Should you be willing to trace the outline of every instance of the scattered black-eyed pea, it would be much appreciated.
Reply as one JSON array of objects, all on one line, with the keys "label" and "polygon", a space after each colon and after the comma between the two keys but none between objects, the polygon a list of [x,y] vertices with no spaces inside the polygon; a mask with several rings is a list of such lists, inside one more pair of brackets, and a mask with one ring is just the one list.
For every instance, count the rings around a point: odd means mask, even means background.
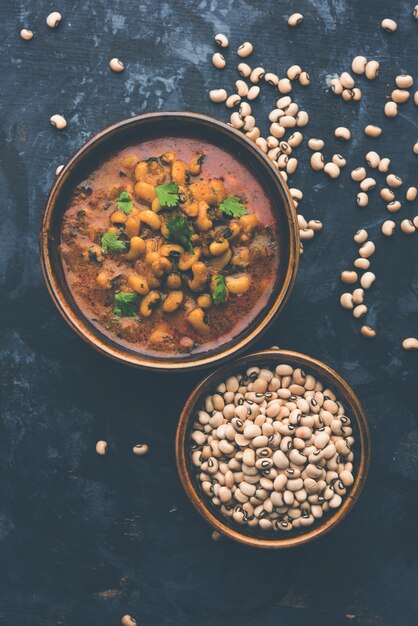
[{"label": "scattered black-eyed pea", "polygon": [[408,235],[413,234],[415,233],[416,229],[416,228],[413,222],[409,219],[405,219],[401,221],[400,227],[403,233]]},{"label": "scattered black-eyed pea", "polygon": [[367,79],[371,80],[375,79],[378,76],[380,64],[375,60],[371,60],[366,63],[365,70],[365,74]]},{"label": "scattered black-eyed pea", "polygon": [[312,220],[314,219],[310,220],[309,219],[308,226],[311,229],[315,232],[322,230],[323,226],[323,223],[319,220]]},{"label": "scattered black-eyed pea", "polygon": [[292,128],[296,126],[297,122],[297,121],[293,116],[285,115],[279,119],[279,121],[280,125],[284,128]]},{"label": "scattered black-eyed pea", "polygon": [[250,56],[253,51],[253,45],[249,42],[243,42],[245,43],[241,44],[237,50],[237,53],[239,57],[244,58]]},{"label": "scattered black-eyed pea", "polygon": [[210,91],[209,92],[209,97],[212,102],[219,103],[223,102],[227,100],[227,93],[225,89],[215,89]]},{"label": "scattered black-eyed pea", "polygon": [[60,130],[65,128],[67,126],[67,122],[65,118],[62,115],[56,114],[50,117],[50,123],[56,128]]},{"label": "scattered black-eyed pea", "polygon": [[368,205],[368,203],[369,199],[367,193],[363,192],[359,192],[357,195],[356,201],[358,206],[360,207],[364,207]]},{"label": "scattered black-eyed pea", "polygon": [[324,158],[322,153],[320,152],[314,152],[311,157],[310,160],[311,167],[316,171],[318,171],[323,170],[325,165],[324,162]]},{"label": "scattered black-eyed pea", "polygon": [[397,103],[393,101],[390,101],[385,104],[384,108],[384,112],[386,116],[392,118],[392,117],[396,117],[398,114],[398,110]]},{"label": "scattered black-eyed pea", "polygon": [[389,174],[386,178],[386,183],[390,186],[388,187],[396,188],[402,185],[403,183],[402,179],[398,176],[394,174]]},{"label": "scattered black-eyed pea", "polygon": [[418,4],[416,5],[415,6],[413,10],[413,16],[417,21],[418,19]]},{"label": "scattered black-eyed pea", "polygon": [[307,112],[305,111],[300,111],[297,116],[296,119],[296,123],[298,127],[302,127],[306,126],[309,122],[309,116]]},{"label": "scattered black-eyed pea", "polygon": [[276,101],[276,106],[278,109],[282,109],[284,111],[290,105],[292,101],[290,96],[283,96]]},{"label": "scattered black-eyed pea", "polygon": [[302,86],[306,86],[310,85],[310,77],[308,73],[309,72],[303,71],[299,76],[299,82]]},{"label": "scattered black-eyed pea", "polygon": [[245,133],[248,138],[253,141],[255,141],[259,136],[260,138],[260,131],[258,127],[254,127],[252,130]]},{"label": "scattered black-eyed pea", "polygon": [[331,89],[335,95],[341,95],[343,91],[343,87],[339,78],[334,78],[330,81],[330,85]]},{"label": "scattered black-eyed pea", "polygon": [[298,26],[302,21],[304,18],[304,16],[300,13],[295,13],[288,17],[288,25],[292,27]]},{"label": "scattered black-eyed pea", "polygon": [[139,443],[134,445],[132,449],[133,453],[137,456],[142,456],[147,454],[149,450],[149,446],[146,444]]},{"label": "scattered black-eyed pea", "polygon": [[299,131],[295,131],[289,138],[287,142],[292,148],[298,147],[302,142],[303,140],[303,135]]},{"label": "scattered black-eyed pea", "polygon": [[360,256],[363,258],[368,258],[374,254],[375,250],[375,244],[371,241],[367,241],[360,247],[359,252]]},{"label": "scattered black-eyed pea", "polygon": [[324,165],[324,172],[332,178],[334,179],[338,177],[340,175],[341,171],[339,167],[339,166],[332,162],[329,162]]},{"label": "scattered black-eyed pea", "polygon": [[292,157],[293,158],[290,158],[286,166],[286,169],[289,175],[292,175],[296,170],[298,166],[298,161],[297,159]]},{"label": "scattered black-eyed pea", "polygon": [[108,444],[107,442],[103,440],[99,440],[96,444],[96,453],[101,456],[105,456],[107,454]]},{"label": "scattered black-eyed pea", "polygon": [[418,142],[414,144],[413,149],[413,153],[417,155],[418,155]]},{"label": "scattered black-eyed pea", "polygon": [[244,119],[244,124],[243,128],[245,132],[250,131],[255,127],[255,118],[251,115],[247,115]]},{"label": "scattered black-eyed pea", "polygon": [[386,31],[389,32],[395,32],[397,29],[397,24],[394,20],[389,18],[386,18],[382,20],[381,24],[381,28]]},{"label": "scattered black-eyed pea", "polygon": [[298,105],[294,102],[292,102],[285,110],[285,114],[294,117],[296,117],[298,113],[299,109]]},{"label": "scattered black-eyed pea", "polygon": [[418,339],[416,338],[410,337],[412,338],[406,338],[402,343],[402,345],[403,349],[408,350],[418,350]]},{"label": "scattered black-eyed pea", "polygon": [[229,44],[229,41],[226,35],[222,34],[216,34],[214,38],[215,42],[222,48],[227,48]]},{"label": "scattered black-eyed pea", "polygon": [[359,319],[362,317],[367,313],[368,309],[366,305],[362,304],[355,306],[353,310],[353,317],[357,318],[355,319]]},{"label": "scattered black-eyed pea", "polygon": [[246,82],[242,80],[236,80],[235,85],[238,93],[229,96],[226,101],[226,105],[228,108],[232,108],[238,105],[241,101],[241,97],[247,96],[249,88]]},{"label": "scattered black-eyed pea", "polygon": [[308,146],[311,150],[318,151],[322,150],[324,147],[324,141],[321,139],[314,138],[310,138],[308,141]]},{"label": "scattered black-eyed pea", "polygon": [[122,626],[135,626],[137,625],[137,621],[130,615],[126,614],[121,618],[121,622]]},{"label": "scattered black-eyed pea", "polygon": [[365,73],[365,69],[367,64],[367,58],[363,56],[359,55],[354,58],[352,62],[352,71],[356,74],[361,75]]},{"label": "scattered black-eyed pea", "polygon": [[212,58],[212,62],[214,66],[218,69],[224,69],[226,66],[226,62],[225,57],[219,52],[217,52],[213,54]]},{"label": "scattered black-eyed pea", "polygon": [[230,117],[230,122],[233,127],[237,129],[239,129],[243,128],[245,122],[244,121],[241,117],[237,111],[233,113],[232,113]]},{"label": "scattered black-eyed pea", "polygon": [[315,234],[314,230],[310,228],[305,228],[307,229],[300,229],[300,238],[302,241],[309,240],[313,238]]},{"label": "scattered black-eyed pea", "polygon": [[405,89],[409,88],[413,86],[414,80],[412,76],[410,75],[400,75],[396,76],[395,81],[396,85],[401,89]]},{"label": "scattered black-eyed pea", "polygon": [[355,234],[353,238],[355,243],[360,244],[362,244],[367,241],[368,237],[368,232],[364,229],[359,229]]},{"label": "scattered black-eyed pea", "polygon": [[392,236],[396,228],[396,224],[394,221],[390,220],[386,220],[382,225],[381,229],[383,234],[387,237],[388,237]]},{"label": "scattered black-eyed pea", "polygon": [[215,542],[218,542],[224,539],[224,537],[222,534],[215,530],[213,530],[211,534],[211,540]]},{"label": "scattered black-eyed pea", "polygon": [[250,81],[255,84],[257,84],[262,80],[265,75],[265,69],[261,67],[257,67],[252,70],[252,71],[250,75]]},{"label": "scattered black-eyed pea", "polygon": [[266,139],[262,137],[258,137],[255,141],[256,145],[265,153],[267,153],[268,149],[267,143]]},{"label": "scattered black-eyed pea", "polygon": [[362,304],[364,300],[364,290],[361,288],[357,288],[352,292],[353,302],[356,305]]},{"label": "scattered black-eyed pea", "polygon": [[417,197],[417,195],[418,191],[416,187],[412,186],[407,189],[406,194],[405,196],[406,200],[411,202],[415,200]]},{"label": "scattered black-eyed pea", "polygon": [[369,151],[365,156],[365,158],[368,164],[371,168],[378,168],[379,164],[381,160],[380,157],[377,152],[373,151]]},{"label": "scattered black-eyed pea", "polygon": [[241,75],[242,77],[247,78],[251,75],[252,68],[247,64],[245,63],[239,63],[237,67],[238,71]]},{"label": "scattered black-eyed pea", "polygon": [[277,87],[279,79],[279,78],[276,74],[269,72],[264,75],[264,80],[269,84]]},{"label": "scattered black-eyed pea", "polygon": [[401,205],[402,206],[400,201],[395,200],[390,202],[389,202],[386,207],[388,211],[392,213],[397,212],[401,209]]},{"label": "scattered black-eyed pea", "polygon": [[389,158],[385,157],[381,159],[379,164],[378,167],[379,172],[383,173],[387,173],[389,169],[391,161]]},{"label": "scattered black-eyed pea", "polygon": [[371,177],[367,177],[360,182],[360,187],[362,191],[367,192],[374,188],[377,184],[375,179]]},{"label": "scattered black-eyed pea", "polygon": [[341,307],[348,310],[352,310],[354,307],[352,294],[347,292],[341,295],[340,300]]},{"label": "scattered black-eyed pea", "polygon": [[413,221],[412,219],[414,225],[417,230],[418,228],[418,215],[416,215],[413,219]]},{"label": "scattered black-eyed pea", "polygon": [[257,98],[260,92],[260,87],[256,85],[253,85],[248,91],[247,95],[247,99],[251,101]]},{"label": "scattered black-eyed pea", "polygon": [[360,258],[355,259],[354,263],[354,267],[358,268],[356,269],[367,270],[370,266],[370,262],[368,259],[359,257]]},{"label": "scattered black-eyed pea", "polygon": [[393,191],[391,189],[387,188],[382,188],[380,191],[380,196],[384,201],[389,202],[393,201],[395,199],[395,195]]},{"label": "scattered black-eyed pea", "polygon": [[58,26],[62,19],[62,15],[58,12],[52,12],[47,16],[46,21],[47,25],[51,28],[55,28]]},{"label": "scattered black-eyed pea", "polygon": [[269,120],[271,123],[275,123],[278,122],[279,119],[284,116],[285,113],[284,113],[283,109],[275,108],[277,109],[273,109],[269,114]]},{"label": "scattered black-eyed pea", "polygon": [[335,136],[335,137],[343,139],[347,141],[351,138],[351,133],[349,129],[345,127],[337,127],[334,132]]},{"label": "scattered black-eyed pea", "polygon": [[392,100],[396,103],[406,103],[410,96],[410,93],[406,90],[398,89],[396,89],[392,91],[391,96]]},{"label": "scattered black-eyed pea", "polygon": [[303,198],[303,193],[300,189],[294,188],[290,188],[289,190],[291,195],[293,199],[300,200],[304,199]]},{"label": "scattered black-eyed pea", "polygon": [[376,279],[375,273],[368,271],[364,273],[360,279],[360,283],[362,288],[365,289],[369,289],[372,285]]},{"label": "scattered black-eyed pea", "polygon": [[347,284],[353,284],[358,281],[358,276],[357,272],[353,271],[350,271],[346,270],[341,273],[341,281]]},{"label": "scattered black-eyed pea", "polygon": [[292,65],[287,71],[287,76],[289,80],[295,80],[302,72],[302,68],[298,65]]},{"label": "scattered black-eyed pea", "polygon": [[332,157],[332,162],[341,168],[345,166],[346,164],[346,159],[340,154],[334,154]]},{"label": "scattered black-eyed pea", "polygon": [[59,165],[56,169],[55,173],[56,175],[57,176],[58,176],[64,167],[64,165]]},{"label": "scattered black-eyed pea", "polygon": [[358,182],[363,181],[366,177],[366,171],[364,167],[359,167],[351,171],[351,177],[354,181]]},{"label": "scattered black-eyed pea", "polygon": [[364,129],[364,133],[368,136],[372,137],[373,138],[378,138],[382,133],[382,129],[379,127],[375,125],[367,125]]},{"label": "scattered black-eyed pea", "polygon": [[348,89],[344,88],[342,92],[342,99],[347,102],[353,99],[354,97],[354,89]]},{"label": "scattered black-eyed pea", "polygon": [[292,86],[291,81],[287,78],[282,78],[281,80],[280,78],[277,87],[279,92],[283,94],[286,94],[291,92],[292,90]]},{"label": "scattered black-eyed pea", "polygon": [[20,32],[20,37],[25,40],[27,41],[31,40],[34,36],[34,34],[32,30],[24,28]]},{"label": "scattered black-eyed pea", "polygon": [[301,230],[308,228],[308,223],[306,220],[303,215],[299,214],[297,216],[298,221],[298,225]]},{"label": "scattered black-eyed pea", "polygon": [[343,72],[340,76],[339,79],[344,89],[351,89],[355,87],[355,82],[352,76],[347,72]]},{"label": "scattered black-eyed pea", "polygon": [[238,106],[241,102],[241,96],[237,93],[238,94],[233,94],[228,97],[225,102],[226,107],[229,108],[234,108]]},{"label": "scattered black-eyed pea", "polygon": [[245,118],[252,113],[251,105],[247,102],[241,102],[240,106],[239,107],[239,113],[241,116],[241,117]]},{"label": "scattered black-eyed pea", "polygon": [[120,59],[116,58],[112,58],[109,62],[109,67],[113,72],[118,73],[122,72],[125,68],[124,64]]},{"label": "scattered black-eyed pea", "polygon": [[[367,338],[375,338],[376,336],[376,331],[372,328],[369,326],[363,325],[360,330],[362,336],[363,336]],[[341,478],[341,473],[340,476]]]},{"label": "scattered black-eyed pea", "polygon": [[414,104],[418,106],[418,90],[414,92],[414,97],[413,95],[414,103]]}]

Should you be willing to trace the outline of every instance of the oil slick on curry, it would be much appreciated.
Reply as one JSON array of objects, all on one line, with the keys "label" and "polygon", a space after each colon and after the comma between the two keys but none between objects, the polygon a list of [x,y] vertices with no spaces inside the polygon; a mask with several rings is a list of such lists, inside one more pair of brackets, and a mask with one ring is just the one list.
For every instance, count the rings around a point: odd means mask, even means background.
[{"label": "oil slick on curry", "polygon": [[232,155],[209,143],[186,138],[152,140],[121,151],[103,162],[74,192],[64,216],[60,249],[69,286],[80,309],[103,332],[115,340],[141,352],[169,355],[200,352],[222,346],[245,330],[266,305],[273,289],[279,268],[279,234],[275,229],[271,202],[258,179]]}]

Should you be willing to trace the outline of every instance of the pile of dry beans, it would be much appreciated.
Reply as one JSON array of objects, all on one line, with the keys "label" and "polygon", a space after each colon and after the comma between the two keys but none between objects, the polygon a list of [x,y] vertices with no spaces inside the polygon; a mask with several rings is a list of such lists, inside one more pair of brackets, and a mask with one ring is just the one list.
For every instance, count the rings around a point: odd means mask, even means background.
[{"label": "pile of dry beans", "polygon": [[191,431],[191,458],[202,491],[214,506],[219,507],[222,514],[236,523],[269,531],[288,531],[310,526],[329,512],[340,507],[353,482],[354,438],[350,420],[345,414],[344,407],[333,392],[312,375],[287,364],[279,364],[274,369],[251,367],[243,374],[231,376],[217,387],[213,394],[206,397],[203,408],[197,414]]}]

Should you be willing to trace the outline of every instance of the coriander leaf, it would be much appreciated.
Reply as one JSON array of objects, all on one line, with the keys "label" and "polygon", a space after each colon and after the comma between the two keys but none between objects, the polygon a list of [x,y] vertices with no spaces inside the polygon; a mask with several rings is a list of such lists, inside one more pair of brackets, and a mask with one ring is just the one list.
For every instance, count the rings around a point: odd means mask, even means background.
[{"label": "coriander leaf", "polygon": [[215,287],[212,296],[215,305],[223,304],[227,296],[227,291],[223,275],[218,274],[214,279]]},{"label": "coriander leaf", "polygon": [[119,210],[123,211],[127,215],[132,211],[133,207],[133,203],[127,191],[122,191],[119,196],[117,202],[117,206]]},{"label": "coriander leaf", "polygon": [[158,200],[161,206],[172,207],[176,206],[179,200],[179,188],[177,184],[173,182],[167,183],[169,184],[160,185],[155,188],[157,194]]},{"label": "coriander leaf", "polygon": [[101,245],[103,253],[106,254],[108,253],[109,249],[113,251],[126,251],[126,243],[118,239],[118,234],[111,232],[106,232],[101,239]]},{"label": "coriander leaf", "polygon": [[186,220],[180,213],[177,213],[168,220],[166,224],[168,231],[167,239],[184,247],[191,253],[193,253],[193,248],[191,241],[192,230]]},{"label": "coriander leaf", "polygon": [[136,317],[137,313],[137,309],[140,299],[139,294],[130,292],[120,292],[115,294],[115,303],[113,313],[120,317]]},{"label": "coriander leaf", "polygon": [[227,198],[220,204],[219,209],[224,213],[229,216],[234,217],[241,217],[247,213],[247,209],[236,196],[231,196]]}]

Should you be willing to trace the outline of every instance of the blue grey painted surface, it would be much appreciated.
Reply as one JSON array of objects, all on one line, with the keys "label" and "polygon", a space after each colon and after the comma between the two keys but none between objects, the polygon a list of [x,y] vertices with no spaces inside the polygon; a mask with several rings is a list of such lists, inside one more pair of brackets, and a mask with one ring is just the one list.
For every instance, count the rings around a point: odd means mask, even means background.
[{"label": "blue grey painted surface", "polygon": [[[244,2],[240,0],[165,1],[12,2],[0,1],[2,54],[0,186],[1,207],[0,284],[1,293],[0,548],[0,624],[41,626],[117,625],[122,614],[130,611],[142,625],[185,626],[283,624],[287,626],[413,624],[418,616],[416,523],[418,512],[417,354],[401,351],[402,338],[417,334],[418,288],[417,239],[397,233],[393,240],[383,241],[379,226],[388,215],[374,191],[367,209],[355,207],[356,185],[349,179],[350,168],[362,164],[362,155],[371,148],[392,158],[395,171],[411,184],[417,184],[418,162],[410,149],[418,138],[417,108],[408,102],[395,120],[385,120],[381,108],[398,71],[417,72],[418,23],[410,18],[413,1],[341,0]],[[319,542],[290,553],[263,553],[226,542],[212,544],[209,529],[186,501],[175,471],[173,441],[179,410],[201,373],[177,377],[140,373],[103,359],[74,336],[55,310],[43,284],[38,259],[37,234],[42,208],[56,168],[97,131],[115,121],[145,111],[171,109],[197,110],[227,119],[226,110],[207,101],[208,88],[234,84],[234,50],[245,39],[257,44],[251,61],[281,74],[290,64],[299,63],[312,75],[312,86],[296,89],[296,101],[312,115],[307,135],[325,138],[327,155],[342,151],[350,165],[334,183],[309,169],[306,156],[292,182],[304,190],[301,213],[324,220],[325,230],[306,246],[296,287],[284,314],[258,346],[278,345],[310,353],[334,366],[356,390],[367,412],[373,437],[373,458],[369,482],[357,507],[337,530]],[[367,226],[378,248],[372,262],[378,278],[369,295],[370,319],[380,334],[373,343],[360,338],[357,323],[339,307],[340,270],[350,267],[357,251],[351,237],[356,228]],[[348,69],[353,56],[362,53],[381,61],[381,76],[372,83],[360,78],[364,96],[360,104],[344,103],[326,91],[326,76]],[[221,74],[211,66],[212,36],[220,30],[231,38],[230,66]],[[271,109],[276,95],[267,88],[254,107],[259,120]],[[385,134],[377,141],[363,138],[362,127],[368,122],[382,124]],[[333,129],[341,123],[353,129],[353,140],[345,145],[333,139]],[[44,21],[50,10],[61,10],[65,19],[56,31],[48,30]],[[129,450],[137,440],[150,442],[150,455],[138,460]],[[399,31],[391,36],[378,27],[382,17],[393,17],[399,21]],[[113,55],[121,58],[128,68],[121,76],[109,72],[107,62]],[[306,16],[299,28],[290,31],[284,18],[297,9]],[[59,133],[47,121],[56,112],[64,114],[70,125]],[[98,458],[93,449],[99,437],[109,440],[111,449],[107,458]],[[37,31],[32,42],[23,42],[17,33],[26,25]],[[417,203],[403,208],[396,221],[417,214]]]}]

